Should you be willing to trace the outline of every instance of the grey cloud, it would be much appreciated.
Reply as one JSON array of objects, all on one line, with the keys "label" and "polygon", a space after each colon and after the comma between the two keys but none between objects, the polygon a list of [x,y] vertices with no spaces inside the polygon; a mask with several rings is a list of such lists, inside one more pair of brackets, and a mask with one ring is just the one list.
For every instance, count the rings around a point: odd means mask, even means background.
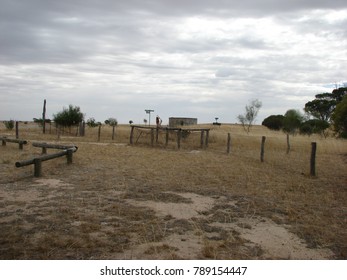
[{"label": "grey cloud", "polygon": [[[50,102],[54,102],[57,110],[71,102],[76,102],[88,111],[88,116],[102,115],[109,112],[117,112],[125,116],[119,120],[125,122],[141,111],[136,118],[141,121],[144,106],[156,106],[156,112],[162,110],[166,113],[203,112],[205,116],[212,106],[225,121],[231,120],[230,111],[237,111],[253,96],[264,100],[264,110],[273,110],[265,104],[274,104],[273,100],[279,101],[285,94],[297,97],[316,94],[320,84],[345,79],[346,60],[343,60],[346,48],[346,20],[327,22],[314,16],[303,19],[305,15],[312,16],[312,10],[328,8],[341,9],[347,6],[345,1],[277,1],[183,0],[132,0],[122,1],[106,0],[102,1],[94,0],[53,1],[43,0],[0,0],[0,72],[0,94],[2,99],[10,93],[12,97],[6,100],[6,108],[14,100],[19,98],[31,105],[36,100],[49,97]],[[241,27],[234,33],[228,31],[230,26],[222,26],[229,20],[229,24],[237,24],[237,18],[257,20],[267,18],[290,35],[298,36],[287,41],[284,35],[282,41],[272,35],[266,36],[261,32],[253,32],[256,26]],[[203,18],[207,28],[218,20],[218,28],[212,28],[207,37],[202,27],[195,31],[185,30],[185,18]],[[308,35],[312,36],[312,46],[301,46],[300,40]],[[297,90],[306,83],[317,87]],[[4,111],[1,107],[0,118],[5,118]],[[190,102],[198,97],[200,103]],[[330,41],[340,37],[341,41]],[[96,107],[104,108],[101,112]],[[298,104],[293,102],[287,106]],[[213,32],[221,31],[219,35]],[[184,31],[186,36],[181,36]]]}]

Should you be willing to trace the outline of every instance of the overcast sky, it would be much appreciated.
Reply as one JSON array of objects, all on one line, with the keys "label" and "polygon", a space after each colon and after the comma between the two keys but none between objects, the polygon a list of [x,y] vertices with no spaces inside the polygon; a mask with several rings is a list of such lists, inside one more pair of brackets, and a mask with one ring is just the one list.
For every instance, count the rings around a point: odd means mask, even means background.
[{"label": "overcast sky", "polygon": [[257,124],[270,114],[283,114],[289,109],[300,109],[318,93],[327,92],[347,81],[347,1],[343,0],[236,0],[20,0],[0,0],[0,120],[30,120],[41,117],[43,100],[47,99],[47,118],[71,104],[79,106],[87,118],[94,117],[98,122],[114,116],[121,123],[127,123],[131,120],[140,124],[147,116],[144,109],[154,109],[153,118],[158,114],[166,124],[169,117],[197,117],[199,123],[212,122],[218,116],[220,122],[232,123],[237,121],[237,115],[244,112],[245,105],[252,99],[258,98],[263,105],[259,114]]}]

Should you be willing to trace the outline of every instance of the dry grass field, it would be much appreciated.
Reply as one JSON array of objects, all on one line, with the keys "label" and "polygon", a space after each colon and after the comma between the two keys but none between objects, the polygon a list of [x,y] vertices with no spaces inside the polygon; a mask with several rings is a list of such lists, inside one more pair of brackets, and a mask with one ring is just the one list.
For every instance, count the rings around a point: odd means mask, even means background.
[{"label": "dry grass field", "polygon": [[[256,125],[248,136],[238,125],[224,125],[217,127],[206,125],[198,126],[211,129],[208,148],[200,149],[200,133],[192,133],[182,140],[181,149],[177,149],[174,135],[170,135],[170,144],[165,148],[165,135],[159,135],[159,143],[151,147],[149,133],[135,131],[136,144],[129,145],[130,126],[122,125],[116,127],[116,139],[111,141],[111,127],[102,126],[100,142],[97,128],[87,129],[85,137],[75,137],[73,131],[58,138],[53,127],[50,133],[43,135],[37,125],[20,123],[19,137],[29,141],[22,151],[13,142],[0,147],[0,259],[347,259],[347,141],[330,138],[326,139],[316,136],[296,136],[291,138],[291,152],[286,155],[286,136],[281,132],[273,132]],[[77,145],[79,150],[73,155],[73,164],[68,165],[64,157],[42,162],[42,178],[33,177],[33,165],[20,168],[15,168],[15,162],[41,155],[41,149],[32,146],[32,142],[45,142]],[[317,176],[310,177],[310,154],[312,140],[317,142]],[[267,136],[265,146],[265,161],[260,163],[260,144],[262,135]],[[14,137],[15,131],[7,131],[1,122],[0,136]],[[231,154],[226,153],[227,133],[231,133]]]}]

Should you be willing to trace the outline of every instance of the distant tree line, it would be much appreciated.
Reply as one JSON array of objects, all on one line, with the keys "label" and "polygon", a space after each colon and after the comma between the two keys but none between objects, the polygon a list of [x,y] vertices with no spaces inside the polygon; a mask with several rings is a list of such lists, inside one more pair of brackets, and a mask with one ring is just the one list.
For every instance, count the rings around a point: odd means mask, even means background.
[{"label": "distant tree line", "polygon": [[326,137],[328,128],[332,128],[338,137],[347,138],[347,87],[341,87],[341,88],[333,90],[332,93],[327,93],[317,94],[314,100],[310,101],[305,104],[304,110],[307,115],[306,116],[300,113],[300,111],[292,109],[288,110],[284,115],[271,115],[263,120],[262,124],[272,130],[282,130],[288,134],[294,135],[297,133],[309,135],[314,134],[320,134]]}]

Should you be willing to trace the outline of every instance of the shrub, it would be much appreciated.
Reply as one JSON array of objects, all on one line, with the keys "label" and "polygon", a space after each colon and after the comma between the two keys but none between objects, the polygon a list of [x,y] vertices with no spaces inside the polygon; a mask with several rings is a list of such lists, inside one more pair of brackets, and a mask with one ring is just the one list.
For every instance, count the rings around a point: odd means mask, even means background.
[{"label": "shrub", "polygon": [[56,113],[58,114],[53,115],[54,119],[54,122],[59,125],[66,127],[71,127],[71,126],[79,124],[84,118],[84,114],[81,112],[79,107],[71,105],[69,105],[69,108],[63,108],[63,111]]},{"label": "shrub", "polygon": [[16,123],[12,120],[8,121],[5,121],[3,122],[7,130],[8,129],[9,130],[13,130],[14,126],[14,123]]},{"label": "shrub", "polygon": [[92,117],[88,119],[86,123],[88,127],[92,127],[91,128],[99,126],[101,124],[100,122],[96,122],[95,120],[96,119]]},{"label": "shrub", "polygon": [[284,116],[282,115],[271,115],[263,120],[262,125],[267,127],[268,128],[272,130],[277,130],[277,131],[282,129],[283,128],[283,124]]},{"label": "shrub", "polygon": [[304,120],[304,116],[300,113],[300,111],[294,109],[290,109],[285,113],[283,121],[283,128],[282,128],[285,133],[295,135],[299,129],[301,125]]},{"label": "shrub", "polygon": [[314,134],[324,134],[324,131],[330,126],[328,122],[323,120],[317,119],[311,119],[313,120],[309,120],[302,123],[299,129],[301,134],[305,134],[309,135]]}]

